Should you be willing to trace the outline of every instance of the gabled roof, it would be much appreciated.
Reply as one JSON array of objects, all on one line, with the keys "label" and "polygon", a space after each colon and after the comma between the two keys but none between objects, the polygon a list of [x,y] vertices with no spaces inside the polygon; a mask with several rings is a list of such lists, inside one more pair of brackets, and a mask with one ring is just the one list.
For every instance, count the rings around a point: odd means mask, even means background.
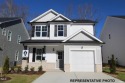
[{"label": "gabled roof", "polygon": [[125,19],[125,16],[119,16],[121,15],[117,16],[112,16],[110,17],[115,17]]},{"label": "gabled roof", "polygon": [[101,43],[103,43],[100,39],[96,38],[96,37],[85,30],[84,29],[80,29],[80,30],[76,32],[76,33],[71,35],[71,36],[68,37],[64,40],[61,42],[66,42],[75,36],[79,33],[82,32],[86,34],[91,38]]},{"label": "gabled roof", "polygon": [[58,15],[58,13],[52,9],[49,10],[42,14],[30,21],[31,22],[35,21],[47,14],[51,12],[52,12],[57,15]]},{"label": "gabled roof", "polygon": [[75,23],[98,23],[96,21],[88,20],[77,19],[73,19],[72,22]]},{"label": "gabled roof", "polygon": [[0,17],[0,23],[11,21],[18,19],[21,19],[17,17],[11,17],[13,18],[7,17]]},{"label": "gabled roof", "polygon": [[61,17],[65,19],[67,21],[72,21],[63,15],[62,14],[58,14],[58,15],[50,20],[50,21],[54,21],[58,18]]}]

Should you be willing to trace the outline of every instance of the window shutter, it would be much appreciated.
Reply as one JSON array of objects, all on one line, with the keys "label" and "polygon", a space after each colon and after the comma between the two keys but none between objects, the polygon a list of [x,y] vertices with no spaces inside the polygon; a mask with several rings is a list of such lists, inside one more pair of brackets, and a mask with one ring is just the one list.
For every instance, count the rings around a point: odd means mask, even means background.
[{"label": "window shutter", "polygon": [[55,28],[54,32],[54,36],[57,37],[57,25],[55,25],[55,26],[54,30]]},{"label": "window shutter", "polygon": [[48,37],[50,37],[50,26],[48,24]]},{"label": "window shutter", "polygon": [[35,27],[34,25],[32,28],[31,37],[34,37]]},{"label": "window shutter", "polygon": [[36,48],[33,48],[33,55],[32,62],[35,62],[35,58]]},{"label": "window shutter", "polygon": [[64,25],[64,37],[67,37],[67,25]]}]

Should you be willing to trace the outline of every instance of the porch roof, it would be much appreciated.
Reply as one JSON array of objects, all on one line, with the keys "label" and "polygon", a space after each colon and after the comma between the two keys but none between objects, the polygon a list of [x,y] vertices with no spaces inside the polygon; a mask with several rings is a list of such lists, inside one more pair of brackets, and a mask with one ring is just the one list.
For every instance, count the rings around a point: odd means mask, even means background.
[{"label": "porch roof", "polygon": [[[31,40],[26,40],[19,43],[89,43],[100,44],[100,42],[96,41],[71,41],[61,42],[64,40],[33,40],[29,39]],[[101,44],[102,44],[102,43],[101,42]]]}]

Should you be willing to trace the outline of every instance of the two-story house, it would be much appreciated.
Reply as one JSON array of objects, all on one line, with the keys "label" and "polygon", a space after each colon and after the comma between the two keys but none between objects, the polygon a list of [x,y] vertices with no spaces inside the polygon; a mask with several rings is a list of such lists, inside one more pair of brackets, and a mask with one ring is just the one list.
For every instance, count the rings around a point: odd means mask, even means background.
[{"label": "two-story house", "polygon": [[118,65],[125,66],[125,46],[124,41],[125,43],[125,36],[124,38],[125,32],[125,16],[108,16],[106,19],[105,23],[103,27],[103,29],[100,36],[101,40],[103,40],[105,43],[102,47],[103,63],[108,63],[112,56],[113,54],[115,59],[116,60]]},{"label": "two-story house", "polygon": [[16,65],[16,64],[18,65],[20,64],[21,66],[22,58],[22,51],[24,48],[25,47],[21,44],[19,43],[22,41],[29,39],[29,35],[24,24],[22,19],[20,18],[0,18],[0,46],[2,50],[0,50],[0,66],[2,66],[4,62],[6,56],[10,57],[9,58],[10,63],[10,67]]},{"label": "two-story house", "polygon": [[[29,52],[28,63],[25,63],[25,64],[29,66],[29,68],[34,67],[36,71],[41,64],[43,68],[43,70],[47,71],[55,69],[61,69],[65,71],[66,72],[101,72],[102,70],[102,61],[101,50],[101,46],[103,42],[94,36],[94,29],[95,21],[87,20],[72,20],[68,18],[63,15],[58,13],[55,11],[51,9],[46,12],[35,18],[28,23],[32,26],[32,34],[31,39],[24,41],[20,42],[23,43],[27,50],[29,50]],[[22,68],[24,68],[24,63],[22,65]]]}]

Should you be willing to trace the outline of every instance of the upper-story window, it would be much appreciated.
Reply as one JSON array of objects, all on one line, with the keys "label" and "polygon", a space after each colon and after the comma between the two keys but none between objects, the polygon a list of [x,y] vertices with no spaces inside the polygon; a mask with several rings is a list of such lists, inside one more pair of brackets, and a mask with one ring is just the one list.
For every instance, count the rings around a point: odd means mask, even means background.
[{"label": "upper-story window", "polygon": [[19,53],[19,51],[16,51],[15,54],[15,61],[18,61]]},{"label": "upper-story window", "polygon": [[58,25],[57,29],[58,27],[57,31],[58,35],[56,36],[64,36],[64,29],[63,25]]},{"label": "upper-story window", "polygon": [[11,31],[8,31],[7,38],[8,41],[11,41],[12,33]]},{"label": "upper-story window", "polygon": [[35,36],[38,37],[48,37],[49,35],[49,30],[48,32],[49,26],[43,25],[45,26],[36,26],[35,29]]},{"label": "upper-story window", "polygon": [[35,33],[36,37],[40,37],[41,35],[41,26],[36,26],[36,28]]},{"label": "upper-story window", "polygon": [[2,35],[6,36],[6,29],[4,27],[2,30]]},{"label": "upper-story window", "polygon": [[19,35],[18,34],[17,43],[18,44],[20,44],[21,40],[21,36]]},{"label": "upper-story window", "polygon": [[54,36],[57,37],[66,37],[67,35],[67,25],[55,25]]},{"label": "upper-story window", "polygon": [[47,37],[48,31],[47,26],[42,26],[42,37]]}]

